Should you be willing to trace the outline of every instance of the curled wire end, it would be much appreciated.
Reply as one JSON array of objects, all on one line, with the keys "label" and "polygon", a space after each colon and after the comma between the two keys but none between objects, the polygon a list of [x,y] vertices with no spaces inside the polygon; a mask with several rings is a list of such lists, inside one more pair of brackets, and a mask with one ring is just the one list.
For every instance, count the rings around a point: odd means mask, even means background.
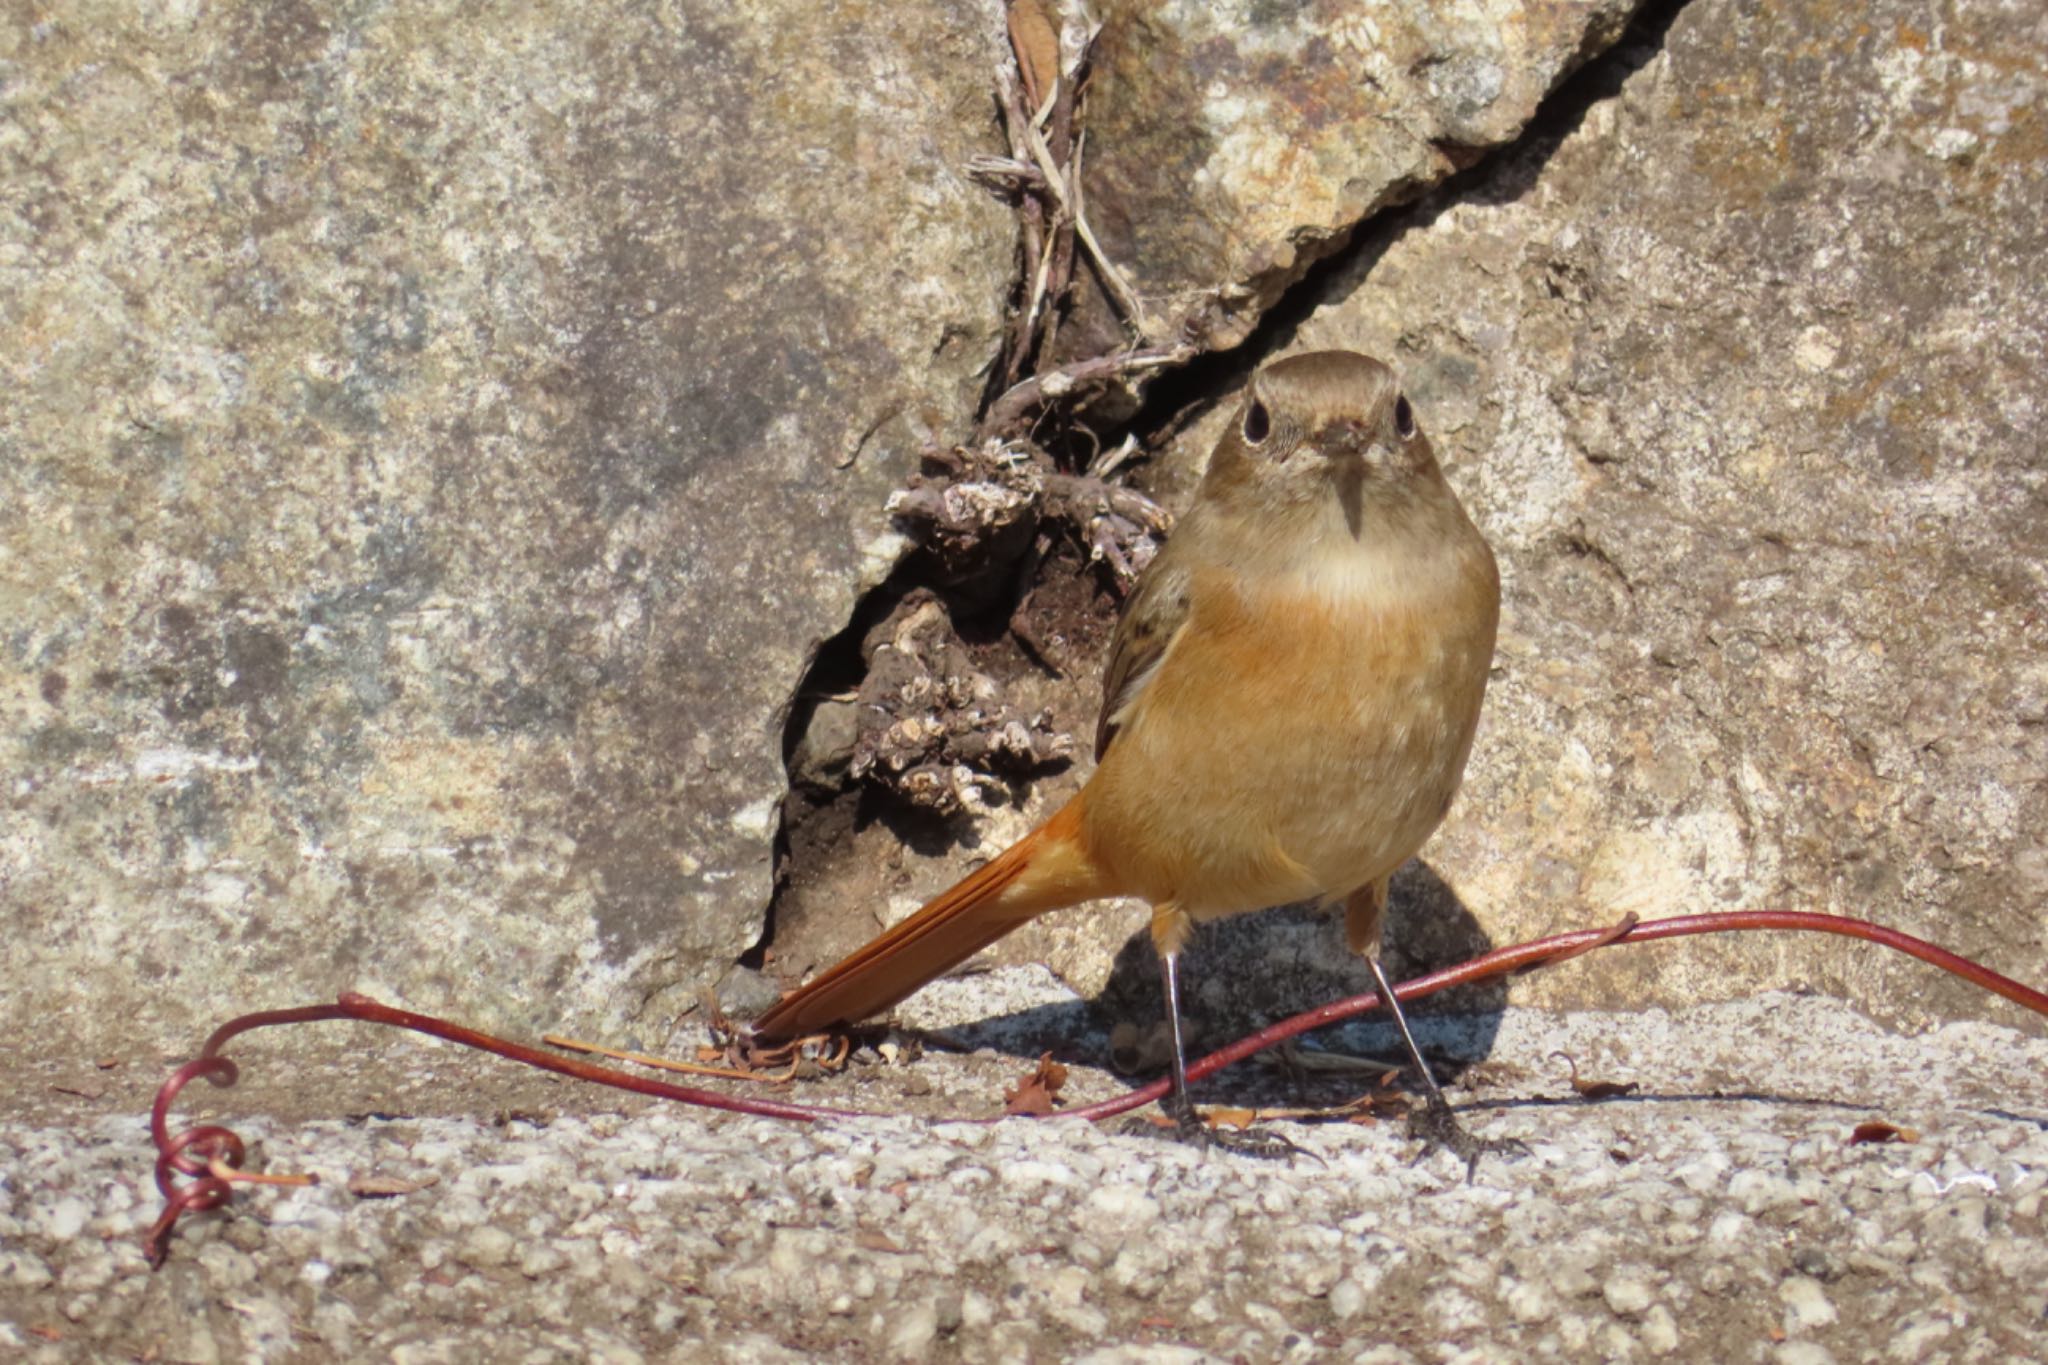
[{"label": "curled wire end", "polygon": [[226,1182],[207,1175],[167,1194],[165,1208],[143,1240],[143,1248],[151,1270],[160,1269],[166,1259],[170,1238],[178,1219],[187,1211],[201,1211],[221,1206],[232,1198],[232,1189]]},{"label": "curled wire end", "polygon": [[[144,1239],[144,1251],[153,1269],[162,1265],[176,1221],[187,1211],[202,1211],[223,1206],[234,1197],[230,1180],[239,1175],[237,1169],[245,1154],[245,1145],[235,1132],[219,1125],[200,1125],[172,1135],[168,1127],[169,1108],[186,1085],[203,1076],[216,1086],[232,1086],[239,1075],[234,1062],[220,1056],[203,1056],[181,1067],[161,1086],[151,1111],[151,1136],[157,1148],[156,1183],[165,1200],[165,1209]],[[180,1176],[190,1181],[180,1185]]]},{"label": "curled wire end", "polygon": [[364,1009],[376,1010],[376,1003],[351,992],[334,1005],[317,1005],[255,1012],[238,1016],[220,1027],[207,1039],[198,1057],[178,1068],[159,1088],[150,1113],[150,1135],[157,1150],[156,1183],[166,1202],[163,1212],[142,1241],[152,1269],[162,1265],[174,1227],[183,1213],[209,1210],[230,1203],[237,1183],[304,1185],[318,1183],[312,1175],[263,1175],[240,1171],[246,1148],[237,1133],[218,1125],[201,1125],[172,1134],[169,1129],[169,1109],[186,1086],[200,1077],[221,1088],[233,1086],[240,1076],[236,1063],[219,1054],[228,1042],[243,1032],[276,1025],[358,1017]]},{"label": "curled wire end", "polygon": [[[272,1174],[241,1171],[247,1148],[237,1133],[220,1125],[200,1125],[170,1135],[167,1120],[169,1107],[185,1085],[202,1076],[219,1085],[232,1085],[237,1075],[234,1063],[223,1057],[202,1057],[178,1069],[160,1090],[152,1112],[151,1132],[159,1151],[154,1177],[165,1202],[165,1209],[144,1238],[144,1251],[153,1269],[162,1266],[176,1222],[183,1214],[222,1207],[233,1199],[235,1183],[300,1186],[318,1184],[317,1176],[306,1174]],[[181,1176],[190,1182],[180,1185]]]}]

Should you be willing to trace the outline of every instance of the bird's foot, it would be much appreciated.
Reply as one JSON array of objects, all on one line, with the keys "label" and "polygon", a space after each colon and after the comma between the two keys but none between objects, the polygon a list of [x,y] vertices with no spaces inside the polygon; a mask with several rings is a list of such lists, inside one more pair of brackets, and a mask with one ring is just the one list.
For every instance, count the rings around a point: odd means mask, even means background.
[{"label": "bird's foot", "polygon": [[1424,1145],[1411,1164],[1418,1164],[1439,1149],[1447,1149],[1465,1161],[1468,1184],[1474,1179],[1479,1160],[1486,1154],[1515,1158],[1531,1155],[1529,1147],[1518,1139],[1488,1139],[1474,1136],[1458,1120],[1448,1104],[1436,1095],[1426,1104],[1411,1111],[1408,1126],[1409,1136],[1420,1139]]},{"label": "bird's foot", "polygon": [[1214,1148],[1240,1155],[1262,1159],[1290,1159],[1304,1154],[1315,1159],[1316,1155],[1273,1130],[1256,1127],[1229,1128],[1213,1125],[1191,1104],[1178,1108],[1169,1101],[1162,1106],[1173,1125],[1173,1133],[1180,1140],[1201,1149]]}]

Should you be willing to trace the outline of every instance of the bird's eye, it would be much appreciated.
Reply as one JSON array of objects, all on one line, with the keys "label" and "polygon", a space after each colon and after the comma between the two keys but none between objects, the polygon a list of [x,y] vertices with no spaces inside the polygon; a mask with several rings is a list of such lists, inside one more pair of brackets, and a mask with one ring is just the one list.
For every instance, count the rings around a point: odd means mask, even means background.
[{"label": "bird's eye", "polygon": [[1247,443],[1255,446],[1264,443],[1271,434],[1271,423],[1269,411],[1263,402],[1255,400],[1247,407],[1243,420],[1243,435]]},{"label": "bird's eye", "polygon": [[1416,425],[1412,407],[1405,395],[1397,396],[1394,412],[1395,424],[1398,435],[1405,440],[1413,437],[1416,433]]}]

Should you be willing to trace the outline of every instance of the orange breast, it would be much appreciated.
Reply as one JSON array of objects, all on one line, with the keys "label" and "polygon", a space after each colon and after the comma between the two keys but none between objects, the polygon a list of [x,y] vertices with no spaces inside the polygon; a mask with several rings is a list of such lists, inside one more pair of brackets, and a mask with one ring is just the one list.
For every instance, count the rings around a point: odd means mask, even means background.
[{"label": "orange breast", "polygon": [[1415,852],[1439,822],[1459,779],[1476,722],[1493,644],[1493,601],[1428,600],[1387,607],[1306,592],[1250,594],[1220,574],[1194,584],[1192,615],[1089,785],[1084,810],[1091,853],[1154,904],[1171,899],[1199,920],[1312,897],[1340,895],[1386,874]]}]

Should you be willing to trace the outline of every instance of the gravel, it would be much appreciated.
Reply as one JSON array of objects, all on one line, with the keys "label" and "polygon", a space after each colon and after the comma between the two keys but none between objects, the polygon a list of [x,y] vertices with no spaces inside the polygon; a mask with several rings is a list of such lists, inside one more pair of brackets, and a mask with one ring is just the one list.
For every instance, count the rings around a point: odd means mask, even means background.
[{"label": "gravel", "polygon": [[[1671,1014],[1552,1014],[1515,1008],[1484,1021],[1426,1020],[1434,1047],[1492,1039],[1451,1093],[1476,1131],[1527,1142],[1527,1158],[1484,1161],[1471,1184],[1443,1154],[1419,1162],[1398,1121],[1278,1125],[1310,1155],[1283,1163],[1194,1150],[1129,1124],[1015,1120],[979,1123],[912,1115],[803,1125],[651,1105],[561,1085],[537,1108],[494,1110],[507,1069],[482,1062],[451,1094],[449,1053],[418,1047],[353,1055],[439,1073],[444,1112],[320,1112],[343,1088],[314,1079],[301,1094],[259,1091],[252,1044],[248,1092],[195,1094],[252,1143],[251,1168],[317,1173],[319,1186],[244,1191],[230,1211],[188,1218],[161,1272],[149,1272],[138,1241],[158,1212],[142,1116],[90,1104],[0,1120],[0,1348],[31,1362],[132,1354],[169,1362],[267,1358],[706,1360],[1406,1360],[1703,1358],[1762,1361],[2011,1359],[2048,1352],[2048,1244],[2042,1239],[2048,1144],[2048,1043],[1993,1025],[1957,1021],[1916,1038],[1887,1034],[1832,999],[1771,995]],[[797,1088],[802,1099],[986,1114],[1031,1061],[1016,1047],[922,1059]],[[1592,1104],[1571,1095],[1559,1049],[1590,1079],[1638,1082],[1630,1095]],[[1210,1083],[1207,1098],[1228,1100],[1286,1085],[1247,1068]],[[1913,1129],[1913,1142],[1851,1143],[1852,1130],[1875,1118]],[[1077,1064],[1070,1091],[1109,1094],[1122,1082]],[[350,1179],[375,1176],[390,1195],[351,1194]]]}]

